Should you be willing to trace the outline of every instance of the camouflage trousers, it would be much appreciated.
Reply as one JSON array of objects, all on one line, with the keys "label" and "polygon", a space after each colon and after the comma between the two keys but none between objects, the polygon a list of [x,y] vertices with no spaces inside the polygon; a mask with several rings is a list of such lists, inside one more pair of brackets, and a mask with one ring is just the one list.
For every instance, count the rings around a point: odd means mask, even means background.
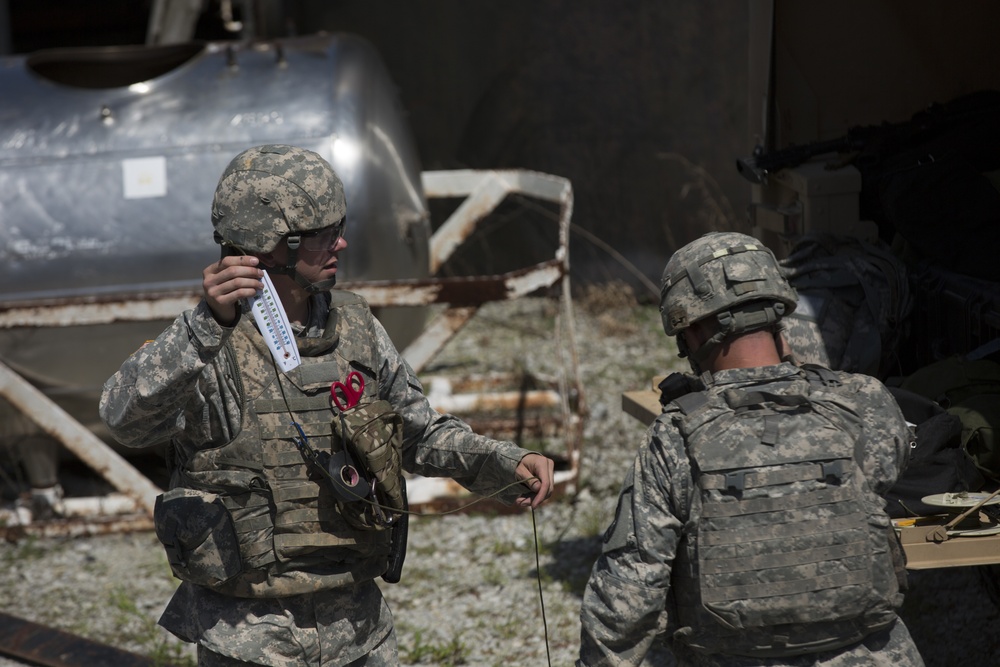
[{"label": "camouflage trousers", "polygon": [[[393,629],[382,642],[371,651],[368,655],[346,664],[342,667],[398,667],[399,663],[397,644],[395,633]],[[228,657],[211,651],[199,645],[197,651],[198,667],[255,667],[256,663],[247,662]],[[307,667],[304,662],[302,667]]]},{"label": "camouflage trousers", "polygon": [[376,583],[370,580],[354,585],[283,598],[234,598],[182,581],[160,619],[160,625],[181,639],[198,645],[206,665],[267,665],[271,667],[332,667],[398,665],[392,615]]}]

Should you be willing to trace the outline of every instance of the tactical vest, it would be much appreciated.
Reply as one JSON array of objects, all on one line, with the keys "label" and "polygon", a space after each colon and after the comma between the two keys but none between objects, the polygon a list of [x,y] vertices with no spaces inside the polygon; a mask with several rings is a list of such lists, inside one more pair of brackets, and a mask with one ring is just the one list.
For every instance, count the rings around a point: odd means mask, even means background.
[{"label": "tactical vest", "polygon": [[[369,309],[357,295],[335,291],[324,338],[298,339],[302,364],[288,373],[278,373],[265,343],[248,317],[242,318],[225,349],[224,379],[242,398],[241,430],[231,442],[219,447],[201,450],[180,464],[179,474],[184,488],[214,495],[214,504],[224,506],[234,531],[239,562],[217,563],[220,572],[207,581],[194,581],[222,593],[242,597],[277,597],[310,592],[374,578],[385,572],[390,536],[388,531],[359,530],[346,521],[330,484],[307,462],[295,441],[300,435],[293,421],[299,424],[313,450],[330,452],[343,447],[331,430],[330,384],[353,370],[362,374],[365,384],[362,404],[376,400],[378,391],[376,338]],[[351,333],[340,338],[348,322]],[[217,541],[231,542],[227,534]]]},{"label": "tactical vest", "polygon": [[675,399],[666,409],[684,437],[697,489],[692,498],[691,517],[697,520],[693,531],[683,537],[672,575],[681,628],[676,637],[699,652],[762,657],[781,657],[836,649],[859,641],[872,632],[892,625],[901,602],[890,540],[896,539],[881,501],[871,489],[861,467],[866,440],[858,408],[845,393],[832,391],[837,382],[834,372],[816,367],[781,387],[706,390]]}]

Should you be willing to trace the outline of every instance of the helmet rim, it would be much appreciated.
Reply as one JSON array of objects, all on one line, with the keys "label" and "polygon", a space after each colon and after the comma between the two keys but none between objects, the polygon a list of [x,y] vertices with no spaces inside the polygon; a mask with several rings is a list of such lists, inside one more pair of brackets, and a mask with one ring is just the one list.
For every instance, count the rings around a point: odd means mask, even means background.
[{"label": "helmet rim", "polygon": [[694,323],[759,301],[765,307],[776,302],[784,304],[784,315],[791,313],[797,304],[797,295],[782,273],[773,252],[754,237],[735,232],[711,232],[686,245],[673,254],[665,267],[661,281],[660,308],[664,330],[667,335],[677,335]]}]

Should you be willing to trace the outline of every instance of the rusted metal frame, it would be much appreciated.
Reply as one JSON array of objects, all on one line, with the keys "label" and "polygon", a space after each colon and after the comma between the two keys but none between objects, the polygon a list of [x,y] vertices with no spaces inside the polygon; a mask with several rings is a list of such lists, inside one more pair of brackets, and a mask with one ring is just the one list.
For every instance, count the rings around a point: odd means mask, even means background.
[{"label": "rusted metal frame", "polygon": [[437,356],[449,340],[462,329],[467,322],[478,312],[480,306],[451,307],[436,316],[424,329],[406,348],[401,354],[418,374]]},{"label": "rusted metal frame", "polygon": [[556,406],[560,404],[560,398],[557,392],[550,390],[533,390],[529,391],[511,391],[491,393],[469,394],[456,394],[438,397],[429,397],[432,406],[440,412],[467,412],[478,411],[513,410],[519,407],[524,408],[540,408]]},{"label": "rusted metal frame", "polygon": [[113,514],[107,515],[99,514],[92,516],[67,519],[63,518],[26,523],[0,525],[0,539],[9,542],[15,542],[29,535],[34,538],[86,538],[99,536],[152,531],[154,527],[152,517],[144,512],[134,514],[122,515]]},{"label": "rusted metal frame", "polygon": [[[560,396],[562,403],[564,442],[570,470],[556,472],[556,486],[562,491],[570,491],[575,485],[579,464],[578,442],[582,436],[584,416],[587,410],[580,377],[569,276],[569,243],[570,223],[573,207],[573,194],[570,180],[558,176],[525,170],[451,170],[423,172],[422,179],[425,192],[429,198],[468,197],[439,228],[431,239],[432,267],[440,267],[456,247],[473,233],[476,224],[507,196],[514,193],[559,204],[558,220],[559,240],[553,262],[560,267],[561,274],[551,281],[550,286],[561,280],[562,294],[562,315],[557,321],[557,340],[566,335],[567,344],[558,346],[569,354],[569,373],[560,380]],[[426,492],[428,506],[448,492],[449,484],[444,480],[423,480],[428,485],[417,493]],[[525,290],[524,295],[536,289],[539,285]],[[434,484],[443,486],[435,491]]]},{"label": "rusted metal frame", "polygon": [[496,439],[515,440],[519,436],[525,436],[537,438],[558,436],[564,430],[564,421],[561,416],[540,414],[490,417],[475,415],[463,415],[463,420],[476,432],[488,432]]},{"label": "rusted metal frame", "polygon": [[481,276],[353,282],[344,283],[343,288],[361,295],[373,306],[423,306],[445,303],[455,306],[478,306],[491,301],[508,300],[527,295],[541,288],[553,285],[563,276],[565,269],[560,261],[553,259],[536,265],[493,276]]},{"label": "rusted metal frame", "polygon": [[437,315],[401,353],[415,371],[420,373],[447,343],[475,314],[482,304],[492,301],[515,299],[556,284],[565,274],[565,266],[558,260],[550,260],[531,267],[517,270],[498,276],[458,277],[417,280],[379,281],[345,284],[344,288],[360,294],[374,306],[423,306],[448,302],[451,306]]},{"label": "rusted metal frame", "polygon": [[162,491],[153,484],[122,457],[35,387],[5,364],[0,361],[0,395],[35,423],[46,433],[65,445],[69,450],[121,492],[134,498],[151,516],[156,498]]},{"label": "rusted metal frame", "polygon": [[36,520],[27,504],[17,503],[11,508],[0,508],[0,541],[14,542],[27,535],[46,538],[56,537],[65,538],[85,537],[132,532],[145,532],[153,529],[152,517],[133,497],[119,493],[111,493],[105,496],[71,497],[61,500],[58,519],[46,520]]},{"label": "rusted metal frame", "polygon": [[567,350],[570,355],[572,387],[567,387],[580,403],[576,412],[585,413],[582,390],[578,372],[579,367],[569,277],[569,244],[570,224],[573,208],[573,192],[571,182],[564,177],[528,170],[448,170],[422,172],[422,182],[427,198],[448,198],[467,197],[466,201],[439,227],[431,241],[432,266],[439,266],[445,262],[453,250],[474,231],[475,224],[493,208],[509,194],[519,194],[559,205],[558,226],[558,244],[554,259],[562,268],[562,301],[564,322],[557,333],[565,329],[568,340]]},{"label": "rusted metal frame", "polygon": [[548,174],[526,170],[448,170],[422,172],[422,182],[427,198],[448,198],[467,197],[463,203],[435,232],[431,240],[431,265],[433,274],[475,229],[476,224],[508,196],[515,193],[559,204],[561,208],[559,223],[559,247],[556,258],[568,264],[569,221],[572,209],[572,188],[568,179]]},{"label": "rusted metal frame", "polygon": [[104,324],[120,321],[138,321],[173,320],[179,313],[196,305],[202,296],[200,287],[166,293],[143,293],[130,295],[116,294],[31,301],[30,304],[22,302],[0,302],[0,329],[78,326]]},{"label": "rusted metal frame", "polygon": [[[473,233],[478,223],[508,196],[515,193],[558,204],[560,209],[558,219],[559,240],[553,261],[538,265],[537,274],[530,270],[521,275],[523,282],[519,290],[508,284],[509,292],[502,298],[515,298],[545,286],[550,286],[562,279],[564,313],[568,320],[569,342],[574,390],[578,396],[582,396],[572,316],[572,304],[569,286],[569,234],[573,203],[572,187],[569,180],[558,176],[527,170],[446,170],[422,172],[422,185],[427,198],[466,198],[463,202],[434,233],[430,242],[431,251],[430,264],[433,274],[439,269],[457,247]],[[432,325],[425,335],[413,343],[421,349],[419,361],[424,365],[443,347],[446,339],[434,339],[435,329]],[[467,311],[460,313],[446,311],[442,316],[450,321],[436,330],[454,335],[472,315]],[[548,284],[535,280],[547,271],[547,266],[559,266],[560,271]],[[452,307],[472,305],[452,302]]]},{"label": "rusted metal frame", "polygon": [[[565,268],[559,260],[554,259],[533,266],[494,276],[485,276],[345,282],[343,288],[360,294],[374,307],[397,306],[422,306],[447,303],[457,308],[481,305],[490,301],[518,298],[556,283],[564,273]],[[154,294],[120,295],[97,298],[63,299],[26,305],[18,303],[0,303],[0,328],[60,327],[105,324],[121,321],[148,321],[161,319],[172,320],[181,312],[196,305],[201,297],[200,288],[186,293],[172,293],[167,296]]]},{"label": "rusted metal frame", "polygon": [[[479,220],[485,217],[505,199],[511,190],[507,183],[494,174],[484,176],[478,175],[472,188],[450,188],[445,190],[447,197],[468,195],[464,201],[434,233],[430,241],[430,252],[429,267],[431,275],[435,275],[448,258],[474,231]],[[438,180],[449,181],[453,174],[449,174],[448,178],[437,179],[429,174],[441,172],[425,172],[423,177],[425,192],[429,198],[438,194],[439,190],[428,188]]]}]

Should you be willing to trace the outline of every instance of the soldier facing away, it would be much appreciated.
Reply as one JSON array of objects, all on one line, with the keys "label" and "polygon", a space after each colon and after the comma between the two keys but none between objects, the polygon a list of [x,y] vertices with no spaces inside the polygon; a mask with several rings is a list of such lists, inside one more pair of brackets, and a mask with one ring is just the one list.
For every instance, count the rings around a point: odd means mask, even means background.
[{"label": "soldier facing away", "polygon": [[676,336],[681,356],[688,357],[694,375],[675,374],[661,385],[663,412],[646,432],[645,441],[624,481],[613,520],[583,596],[580,667],[639,665],[657,637],[664,639],[680,664],[706,667],[766,665],[917,666],[924,664],[898,613],[905,581],[903,554],[881,499],[907,462],[912,434],[889,392],[875,378],[793,363],[780,333],[781,317],[795,309],[796,295],[781,275],[773,254],[755,238],[735,233],[710,233],[678,250],[666,264],[661,285],[661,312],[666,335]]},{"label": "soldier facing away", "polygon": [[[180,584],[159,623],[183,640],[197,643],[199,666],[265,665],[376,666],[399,664],[392,617],[374,579],[397,577],[406,494],[401,470],[453,478],[472,491],[526,507],[542,504],[552,492],[553,464],[547,457],[478,435],[459,419],[431,409],[413,372],[361,297],[334,287],[339,253],[345,250],[346,205],[342,183],[329,164],[317,153],[292,146],[266,145],[237,154],[221,176],[213,202],[212,221],[223,258],[203,270],[204,299],[183,313],[156,339],[135,352],[105,384],[99,414],[122,444],[139,447],[169,439],[170,490],[158,499],[153,523]],[[281,372],[254,321],[240,305],[261,291],[267,270],[295,335],[301,366]],[[349,395],[335,396],[340,404],[331,409],[331,385],[342,381]]]}]

